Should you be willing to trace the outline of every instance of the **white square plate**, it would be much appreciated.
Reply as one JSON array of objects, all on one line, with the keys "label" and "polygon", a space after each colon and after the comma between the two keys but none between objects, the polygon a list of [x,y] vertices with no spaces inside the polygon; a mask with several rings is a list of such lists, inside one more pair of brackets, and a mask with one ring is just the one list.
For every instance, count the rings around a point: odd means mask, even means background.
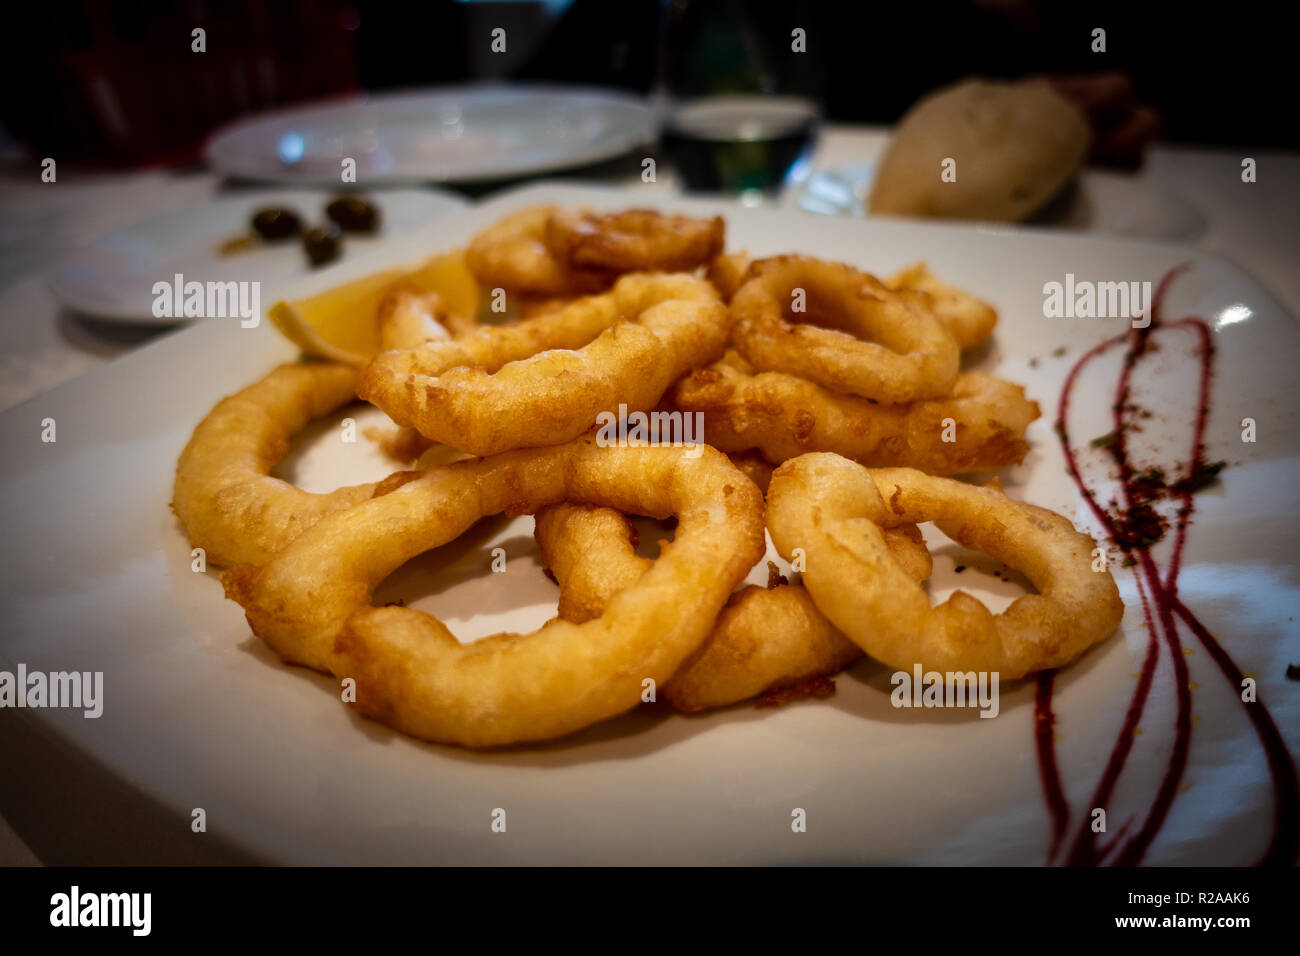
[{"label": "white square plate", "polygon": [[[104,712],[98,720],[65,710],[0,710],[4,738],[43,740],[41,758],[7,770],[2,788],[49,788],[47,763],[65,758],[125,789],[139,858],[210,859],[214,845],[258,859],[292,863],[1045,863],[1053,833],[1036,762],[1033,680],[1002,687],[998,719],[980,720],[974,710],[894,710],[886,668],[863,662],[839,678],[834,697],[773,710],[744,705],[691,718],[648,707],[546,746],[482,753],[419,743],[352,715],[329,677],[280,665],[223,597],[215,573],[193,574],[188,543],[168,508],[175,459],[194,426],[213,404],[296,354],[265,321],[254,330],[220,319],[178,333],[0,415],[0,496],[7,518],[0,588],[6,611],[0,669],[104,671]],[[1300,737],[1300,686],[1284,678],[1287,663],[1298,661],[1300,428],[1294,415],[1300,332],[1274,299],[1233,264],[1183,248],[1035,231],[849,220],[570,186],[537,186],[498,198],[303,281],[294,296],[460,244],[511,208],[544,201],[610,207],[641,205],[728,217],[728,247],[762,255],[796,250],[886,273],[916,260],[998,306],[1001,323],[977,365],[1025,384],[1045,413],[1030,429],[1031,455],[1002,477],[1010,494],[1060,511],[1095,534],[1096,528],[1067,475],[1052,425],[1063,375],[1085,347],[1124,329],[1124,320],[1044,319],[1043,283],[1076,278],[1155,280],[1184,260],[1194,265],[1170,290],[1168,315],[1201,315],[1216,327],[1217,362],[1207,458],[1230,462],[1219,483],[1201,493],[1185,555],[1180,594],[1257,686],[1293,752]],[[1178,794],[1145,862],[1247,864],[1262,855],[1273,830],[1273,790],[1261,748],[1238,696],[1194,638],[1184,632],[1195,724]],[[390,586],[443,618],[461,638],[538,626],[555,608],[555,587],[541,574],[528,518],[483,522],[455,544],[411,563]],[[1149,639],[1131,573],[1115,570],[1128,608],[1122,631],[1056,678],[1056,750],[1073,832],[1091,818],[1089,803],[1128,706]],[[1110,831],[1141,825],[1170,758],[1175,718],[1174,669],[1163,645],[1151,695],[1108,813]],[[368,441],[344,447],[329,424],[314,429],[280,474],[317,491],[392,471]],[[1179,450],[1196,384],[1191,344],[1170,331],[1143,402],[1158,412],[1148,431]],[[59,789],[26,794],[63,810],[87,860],[114,825],[87,811],[87,793]],[[1106,433],[1115,362],[1081,382],[1072,429],[1080,439]],[[950,547],[939,552],[930,594],[940,598],[958,584],[1005,606],[1014,586],[953,571],[963,553]],[[500,542],[510,558],[506,575],[488,574],[489,550]],[[1092,478],[1106,483],[1103,453],[1084,449]],[[1259,440],[1243,444],[1240,420],[1255,418]],[[208,833],[191,833],[191,810],[205,809]],[[42,419],[57,420],[57,443],[41,442]],[[491,831],[494,808],[507,810],[507,832]],[[806,810],[807,832],[791,832],[793,809]]]}]

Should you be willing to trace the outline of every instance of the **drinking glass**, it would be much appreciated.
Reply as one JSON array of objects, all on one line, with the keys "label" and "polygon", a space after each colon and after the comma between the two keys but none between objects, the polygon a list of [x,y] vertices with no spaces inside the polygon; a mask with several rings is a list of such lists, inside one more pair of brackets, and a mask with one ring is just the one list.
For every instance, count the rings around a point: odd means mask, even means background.
[{"label": "drinking glass", "polygon": [[754,0],[667,0],[661,22],[659,66],[655,98],[660,120],[660,142],[685,191],[737,194],[748,205],[774,201],[783,188],[797,183],[805,177],[819,126],[822,71],[816,49],[816,30],[809,3]]}]

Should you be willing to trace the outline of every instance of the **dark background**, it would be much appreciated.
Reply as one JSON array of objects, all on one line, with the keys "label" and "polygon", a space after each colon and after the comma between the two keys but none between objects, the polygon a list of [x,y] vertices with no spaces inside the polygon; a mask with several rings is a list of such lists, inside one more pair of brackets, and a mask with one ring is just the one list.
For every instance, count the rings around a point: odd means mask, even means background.
[{"label": "dark background", "polygon": [[[240,115],[347,92],[497,79],[540,80],[605,85],[645,92],[654,85],[663,18],[671,19],[674,39],[684,31],[707,38],[671,64],[669,80],[698,83],[727,72],[732,41],[760,48],[784,82],[817,96],[830,120],[889,123],[925,92],[970,74],[998,77],[1120,70],[1132,77],[1138,98],[1161,113],[1164,140],[1208,145],[1287,148],[1300,146],[1292,102],[1295,69],[1290,9],[1262,5],[1042,0],[937,0],[933,2],[819,2],[808,0],[573,0],[569,3],[376,2],[372,0],[190,0],[41,0],[7,5],[1,131],[33,154],[120,165],[192,162],[211,131]],[[796,61],[788,53],[792,26],[806,28],[809,54]],[[499,25],[507,28],[508,55],[489,55],[490,30]],[[1099,25],[1107,30],[1107,53],[1090,52],[1091,30]],[[206,29],[207,53],[191,53],[191,29]]]}]

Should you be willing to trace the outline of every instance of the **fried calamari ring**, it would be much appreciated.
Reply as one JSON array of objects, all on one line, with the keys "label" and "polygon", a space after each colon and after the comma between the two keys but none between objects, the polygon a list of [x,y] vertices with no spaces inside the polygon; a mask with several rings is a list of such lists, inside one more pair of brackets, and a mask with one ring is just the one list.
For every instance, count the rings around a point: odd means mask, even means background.
[{"label": "fried calamari ring", "polygon": [[473,320],[458,316],[448,311],[441,297],[435,292],[414,292],[400,289],[391,292],[382,299],[377,310],[381,348],[385,350],[417,347],[429,341],[444,341],[477,328]]},{"label": "fried calamari ring", "polygon": [[[959,288],[942,281],[929,270],[925,263],[921,262],[901,270],[883,282],[894,291],[907,290],[927,294],[929,309],[947,326],[962,349],[980,345],[990,337],[997,321],[997,312],[993,307]],[[746,279],[752,260],[744,251],[720,254],[709,265],[706,276],[718,291],[724,302],[729,302]]]},{"label": "fried calamari ring", "polygon": [[731,301],[734,345],[757,369],[798,375],[834,391],[892,404],[945,396],[950,392],[959,370],[959,350],[952,332],[930,312],[919,294],[892,291],[874,277],[846,265],[791,254],[755,262]]},{"label": "fried calamari ring", "polygon": [[885,285],[894,290],[910,290],[925,294],[930,310],[950,329],[962,350],[986,342],[991,335],[997,320],[997,312],[993,307],[961,289],[941,281],[931,273],[925,263],[921,262],[904,269],[885,280]]},{"label": "fried calamari ring", "polygon": [[556,312],[576,301],[579,296],[541,296],[528,295],[517,297],[518,309],[518,318],[528,319]]},{"label": "fried calamari ring", "polygon": [[[818,612],[804,589],[781,580],[764,588],[752,584],[733,594],[718,616],[710,636],[661,689],[665,700],[677,710],[692,712],[736,703],[773,689],[836,673],[861,655],[861,650],[837,630]],[[562,503],[538,511],[534,533],[545,566],[560,586],[559,617],[577,623],[599,616],[615,595],[637,583],[654,562],[636,555],[636,532],[624,515],[614,509]],[[885,533],[889,549],[918,581],[930,576],[931,560],[916,526],[903,526]]]},{"label": "fried calamari ring", "polygon": [[[429,342],[445,341],[478,328],[473,320],[455,316],[447,311],[440,296],[435,292],[416,292],[398,289],[385,296],[377,309],[382,350],[415,349]],[[384,454],[397,461],[407,463],[415,461],[436,443],[409,427],[400,427],[385,434],[373,429],[366,431],[367,437],[374,437]]]},{"label": "fried calamari ring", "polygon": [[707,269],[706,277],[715,287],[724,302],[730,302],[735,293],[744,282],[752,260],[745,251],[722,254],[714,258]]},{"label": "fried calamari ring", "polygon": [[237,563],[263,563],[323,516],[348,508],[373,496],[377,486],[372,483],[340,488],[327,494],[308,493],[268,474],[289,450],[290,439],[311,421],[355,400],[356,369],[342,364],[316,363],[280,366],[258,382],[220,401],[195,429],[177,462],[172,508],[183,525],[192,545],[206,549],[208,562],[221,566]]},{"label": "fried calamari ring", "polygon": [[[639,705],[645,678],[663,684],[706,636],[718,611],[764,550],[760,494],[720,453],[707,448],[695,459],[684,449],[666,446],[600,447],[584,439],[562,446],[514,452],[435,468],[375,499],[321,521],[264,567],[236,566],[223,577],[228,595],[245,607],[250,625],[283,659],[356,679],[356,706],[365,714],[420,739],[482,747],[558,737]],[[370,607],[374,587],[409,559],[456,538],[482,517],[500,512],[524,513],[564,500],[580,501],[663,518],[678,517],[674,545],[632,586],[610,601],[603,615],[580,625],[556,620],[531,635],[501,634],[461,645],[434,617],[405,607]]]},{"label": "fried calamari ring", "polygon": [[666,214],[646,209],[630,209],[612,213],[601,213],[558,210],[552,213],[546,224],[546,244],[554,256],[572,269],[620,273],[642,271],[690,271],[710,261],[723,250],[726,223],[718,216],[708,219]]},{"label": "fried calamari ring", "polygon": [[499,288],[512,292],[551,296],[561,296],[596,292],[609,287],[616,277],[615,273],[569,268],[546,244],[547,223],[557,207],[539,206],[524,209],[512,214],[476,236],[466,248],[466,264],[480,284],[488,289]]},{"label": "fried calamari ring", "polygon": [[736,453],[727,453],[733,464],[755,483],[759,490],[765,494],[769,483],[774,466],[758,453],[748,451]]},{"label": "fried calamari ring", "polygon": [[1029,450],[1024,431],[1040,415],[1037,403],[1026,398],[1023,387],[977,372],[960,373],[949,397],[900,405],[882,405],[851,396],[838,395],[797,377],[778,373],[756,373],[732,352],[722,360],[683,378],[670,393],[671,403],[684,412],[704,412],[704,432],[709,443],[730,453],[756,448],[767,460],[778,463],[813,450],[833,452],[874,467],[907,466],[938,475],[995,470],[1021,461]]},{"label": "fried calamari ring", "polygon": [[[1056,512],[1007,498],[1000,490],[933,477],[911,469],[868,469],[833,454],[814,453],[789,461],[775,471],[768,496],[767,524],[778,551],[784,555],[799,547],[807,554],[803,581],[818,608],[874,659],[909,672],[917,664],[928,670],[998,672],[1004,680],[1065,665],[1116,630],[1124,609],[1110,571],[1093,571],[1094,541]],[[888,551],[881,529],[930,520],[963,546],[986,552],[1024,573],[1039,593],[1022,596],[1001,614],[992,614],[981,602],[960,590],[933,609],[926,592],[905,573]]]},{"label": "fried calamari ring", "polygon": [[653,564],[652,560],[639,556],[636,551],[639,541],[636,529],[623,513],[612,508],[573,504],[565,502],[539,509],[535,515],[534,536],[541,554],[543,567],[560,588],[557,613],[560,619],[579,623],[598,617],[612,596],[636,583]]},{"label": "fried calamari ring", "polygon": [[415,461],[436,444],[412,429],[404,427],[370,426],[362,430],[364,437],[376,443],[383,454],[395,462],[408,465]]},{"label": "fried calamari ring", "polygon": [[489,455],[510,449],[564,443],[590,429],[601,411],[616,411],[621,403],[631,410],[652,409],[670,385],[689,370],[718,357],[724,351],[728,328],[727,311],[708,282],[686,275],[634,274],[621,278],[610,293],[581,299],[555,312],[506,326],[482,328],[449,342],[431,342],[418,349],[380,353],[363,371],[357,394],[386,411],[400,425],[410,425],[429,438],[475,455]]},{"label": "fried calamari ring", "polygon": [[696,712],[738,703],[769,691],[793,686],[809,679],[834,675],[862,656],[861,650],[849,640],[818,611],[803,586],[779,583],[769,589],[752,584],[733,594],[717,618],[712,633],[694,656],[690,657],[662,689],[663,698],[677,711]]}]

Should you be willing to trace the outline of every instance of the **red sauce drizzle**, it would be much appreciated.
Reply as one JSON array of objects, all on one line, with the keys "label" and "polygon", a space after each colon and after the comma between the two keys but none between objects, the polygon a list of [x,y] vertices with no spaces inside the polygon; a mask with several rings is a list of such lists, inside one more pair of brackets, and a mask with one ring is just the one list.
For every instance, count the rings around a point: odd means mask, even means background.
[{"label": "red sauce drizzle", "polygon": [[1045,671],[1039,673],[1035,705],[1035,733],[1037,753],[1044,789],[1044,795],[1051,818],[1052,828],[1052,839],[1049,850],[1049,860],[1055,856],[1068,825],[1069,807],[1063,791],[1055,756],[1054,741],[1055,717],[1051,708],[1051,698],[1055,671]]},{"label": "red sauce drizzle", "polygon": [[[1187,266],[1173,269],[1161,279],[1151,305],[1151,322],[1146,329],[1131,329],[1091,348],[1077,361],[1063,383],[1055,424],[1070,476],[1110,539],[1125,555],[1124,566],[1133,567],[1149,638],[1141,672],[1116,741],[1088,805],[1106,808],[1132,748],[1135,732],[1145,709],[1163,642],[1173,663],[1176,693],[1175,738],[1164,774],[1142,822],[1130,819],[1106,842],[1091,830],[1091,814],[1078,827],[1062,861],[1068,865],[1138,864],[1161,828],[1174,801],[1187,762],[1191,735],[1191,692],[1187,664],[1177,626],[1178,619],[1195,635],[1238,695],[1244,676],[1228,654],[1178,596],[1178,580],[1187,529],[1195,510],[1194,493],[1215,478],[1223,463],[1208,464],[1204,459],[1204,436],[1209,412],[1214,350],[1210,326],[1202,319],[1190,317],[1171,322],[1161,321],[1162,304],[1170,284]],[[1133,368],[1154,348],[1152,335],[1159,329],[1188,329],[1196,339],[1200,376],[1190,459],[1179,479],[1166,483],[1162,469],[1135,470],[1128,456],[1128,437],[1140,412],[1129,397]],[[1120,497],[1103,505],[1081,475],[1076,450],[1070,445],[1067,422],[1072,390],[1081,371],[1098,357],[1121,344],[1128,345],[1112,408],[1114,431],[1093,443],[1107,448],[1117,462]],[[1300,851],[1300,801],[1295,764],[1264,702],[1242,703],[1264,750],[1274,791],[1273,835],[1260,864],[1292,865]],[[1052,821],[1049,863],[1065,845],[1070,817],[1054,752],[1053,672],[1039,674],[1035,707],[1035,735],[1044,795]],[[1153,503],[1162,498],[1178,501],[1169,564],[1163,576],[1150,550],[1169,530],[1167,521],[1154,510]]]}]

